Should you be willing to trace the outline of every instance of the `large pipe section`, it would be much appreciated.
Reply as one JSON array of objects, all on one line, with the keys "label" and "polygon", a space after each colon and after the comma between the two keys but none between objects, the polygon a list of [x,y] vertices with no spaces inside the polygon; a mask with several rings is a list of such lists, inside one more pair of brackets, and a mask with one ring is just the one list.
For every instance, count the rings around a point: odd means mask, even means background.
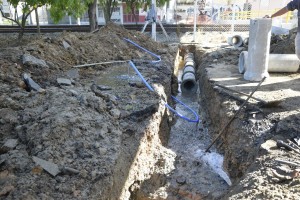
[{"label": "large pipe section", "polygon": [[235,35],[233,36],[228,38],[227,41],[228,44],[234,46],[236,48],[240,47],[244,45],[244,41],[242,37],[239,35]]},{"label": "large pipe section", "polygon": [[251,81],[260,81],[265,77],[269,77],[268,71],[270,43],[271,37],[271,32],[272,20],[270,19],[264,18],[262,19],[256,19],[250,20],[249,42],[248,49],[248,56],[247,69],[244,75],[244,79]]},{"label": "large pipe section", "polygon": [[181,89],[182,93],[195,93],[197,90],[196,78],[195,73],[195,66],[194,57],[193,53],[187,53],[184,58],[185,63],[182,76]]},{"label": "large pipe section", "polygon": [[[287,73],[297,72],[299,68],[300,62],[296,54],[269,54],[268,65],[268,72],[289,72]],[[247,51],[243,51],[240,53],[238,67],[239,67],[239,71],[240,73],[244,73],[247,69],[248,56],[248,52]]]}]

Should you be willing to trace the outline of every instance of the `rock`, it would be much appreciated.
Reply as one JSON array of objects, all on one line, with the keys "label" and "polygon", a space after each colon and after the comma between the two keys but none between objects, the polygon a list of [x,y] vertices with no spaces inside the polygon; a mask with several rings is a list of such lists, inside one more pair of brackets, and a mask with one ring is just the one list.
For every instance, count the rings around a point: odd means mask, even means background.
[{"label": "rock", "polygon": [[29,54],[24,54],[22,57],[22,63],[25,65],[30,65],[40,67],[49,68],[49,67],[44,60],[43,60],[36,58],[33,56]]},{"label": "rock", "polygon": [[121,113],[120,110],[116,109],[112,109],[110,112],[112,116],[116,119],[119,119]]},{"label": "rock", "polygon": [[80,172],[81,171],[68,167],[63,167],[61,171],[62,171],[63,174],[71,174],[69,175],[75,174],[79,174]]},{"label": "rock", "polygon": [[63,78],[57,78],[57,83],[60,85],[65,85],[69,86],[73,84],[72,83],[71,80]]},{"label": "rock", "polygon": [[67,49],[71,48],[70,44],[64,40],[63,41],[63,45],[65,49]]},{"label": "rock", "polygon": [[34,82],[28,74],[24,73],[23,75],[23,79],[27,87],[27,91],[31,91],[32,90],[36,91],[40,93],[45,93],[45,90],[40,87],[36,82]]},{"label": "rock", "polygon": [[58,165],[55,164],[51,162],[47,161],[44,160],[34,156],[32,157],[34,161],[37,165],[39,165],[45,170],[53,176],[55,176],[60,173],[60,171]]},{"label": "rock", "polygon": [[4,196],[11,192],[14,188],[14,186],[10,185],[6,185],[8,186],[4,186],[1,190],[0,193],[0,197],[3,196]]},{"label": "rock", "polygon": [[177,183],[181,185],[185,184],[186,183],[186,179],[183,177],[178,177],[176,180]]},{"label": "rock", "polygon": [[16,139],[8,139],[1,148],[0,151],[0,152],[4,152],[5,153],[9,151],[14,149],[17,145],[18,144],[18,140]]},{"label": "rock", "polygon": [[97,85],[97,89],[101,90],[102,91],[108,90],[112,90],[112,88],[108,86],[102,85]]},{"label": "rock", "polygon": [[68,90],[71,92],[72,96],[78,96],[80,94],[76,91],[71,89],[72,90]]}]

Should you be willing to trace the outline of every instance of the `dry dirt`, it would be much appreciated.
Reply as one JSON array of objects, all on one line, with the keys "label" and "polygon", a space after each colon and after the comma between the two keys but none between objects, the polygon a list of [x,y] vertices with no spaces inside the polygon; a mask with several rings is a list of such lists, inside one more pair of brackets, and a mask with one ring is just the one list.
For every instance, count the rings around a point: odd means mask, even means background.
[{"label": "dry dirt", "polygon": [[[205,139],[204,147],[208,144],[210,137],[201,135],[205,132],[210,133],[213,138],[237,110],[245,98],[236,94],[231,94],[215,86],[215,82],[249,94],[257,83],[250,83],[243,80],[242,75],[238,73],[237,62],[239,53],[247,47],[237,49],[221,46],[227,39],[225,33],[198,33],[196,48],[192,48],[197,58],[197,75],[200,91],[197,98],[192,98],[191,104],[198,100],[200,106],[195,107],[201,115],[202,123],[195,127],[196,134],[190,134],[183,130],[184,123],[175,125],[175,129],[171,130],[177,119],[163,104],[175,105],[170,96],[177,94],[177,79],[174,75],[174,62],[178,55],[178,45],[156,43],[147,36],[138,32],[128,31],[114,24],[110,24],[95,33],[69,33],[45,34],[39,38],[35,35],[26,35],[21,45],[16,42],[17,35],[0,35],[0,199],[192,199],[296,199],[300,196],[298,167],[280,163],[276,159],[298,162],[300,153],[275,146],[278,140],[287,141],[299,136],[299,74],[271,74],[271,78],[267,79],[255,96],[270,101],[275,99],[282,101],[279,107],[263,107],[255,101],[251,101],[218,141],[216,147],[224,156],[224,166],[234,184],[228,189],[224,180],[208,171],[204,161],[199,157],[189,158],[188,150],[196,150],[195,144]],[[273,38],[271,52],[284,53],[292,53],[294,33],[288,36]],[[139,70],[145,78],[155,89],[156,93],[149,91],[127,62],[97,65],[79,68],[72,68],[77,65],[110,61],[126,61],[134,60]],[[41,92],[27,91],[22,78],[24,73],[30,74],[31,78],[45,90]],[[145,61],[155,59],[123,39],[128,38],[145,48],[161,56],[162,62],[154,64]],[[26,53],[43,60],[45,64],[22,63],[22,57]],[[57,78],[67,78],[71,84],[59,84]],[[186,142],[191,138],[195,143]],[[188,134],[181,137],[180,132]],[[206,156],[215,155],[207,152]],[[195,129],[191,125],[190,132]]]},{"label": "dry dirt", "polygon": [[[297,151],[291,151],[278,146],[279,139],[288,144],[297,144],[292,140],[299,138],[299,103],[300,93],[299,91],[300,77],[299,73],[270,73],[270,77],[262,85],[254,95],[256,97],[264,100],[271,103],[266,104],[251,100],[226,130],[222,136],[217,142],[217,148],[224,153],[224,167],[230,175],[233,184],[228,194],[224,195],[223,199],[299,199],[300,194],[299,185],[299,145],[292,145]],[[215,38],[219,39],[219,45],[212,41],[205,41],[197,51],[198,55],[198,76],[200,80],[201,95],[200,99],[208,119],[207,124],[211,131],[213,139],[237,111],[245,100],[246,97],[237,93],[218,87],[216,84],[222,85],[238,91],[250,94],[258,83],[243,80],[243,75],[239,73],[237,64],[240,52],[247,49],[247,47],[236,49],[229,47],[223,44],[226,40],[216,36]],[[291,34],[287,36],[272,36],[271,53],[294,53],[294,44],[295,32],[291,30]],[[291,164],[282,163],[278,160],[295,162]],[[277,101],[282,102],[278,105],[270,102]],[[204,38],[209,34],[206,34],[201,36]]]}]

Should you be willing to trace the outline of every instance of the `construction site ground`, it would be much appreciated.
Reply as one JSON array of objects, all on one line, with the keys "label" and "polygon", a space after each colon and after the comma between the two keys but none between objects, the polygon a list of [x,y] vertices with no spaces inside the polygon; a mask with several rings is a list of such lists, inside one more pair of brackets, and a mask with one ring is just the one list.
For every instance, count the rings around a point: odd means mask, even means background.
[{"label": "construction site ground", "polygon": [[[172,41],[167,41],[162,34],[157,36],[160,42],[154,42],[147,33],[143,34],[137,31],[128,31],[117,25],[110,24],[94,33],[58,33],[44,34],[39,37],[35,34],[26,35],[21,43],[16,40],[17,34],[0,34],[0,199],[183,199],[299,199],[300,193],[299,130],[300,110],[299,73],[271,73],[253,96],[265,100],[261,102],[251,99],[224,132],[210,152],[199,151],[198,146],[206,148],[238,110],[247,97],[218,86],[218,84],[249,95],[258,83],[245,81],[237,66],[240,51],[247,50],[247,46],[236,49],[226,43],[229,33],[211,32],[197,32],[195,43],[191,44],[192,33],[170,33]],[[193,97],[182,98],[178,92],[178,72],[182,67],[182,55],[188,50],[194,53],[197,66],[196,73],[199,89]],[[180,107],[172,100],[171,95],[180,97],[184,101],[189,102],[200,116],[201,121],[198,125],[183,122],[166,107],[166,103],[173,107]],[[292,30],[288,36],[272,36],[271,53],[294,53],[294,42],[295,34]],[[220,154],[224,155],[223,170],[230,176],[230,182],[210,168],[208,157],[216,158]],[[30,91],[23,79],[25,72],[43,89]],[[156,93],[149,90],[128,63],[132,60],[147,82],[155,89]],[[126,40],[126,38],[160,56],[162,61],[156,64],[148,62],[156,58]],[[280,142],[289,143],[294,140],[293,150],[277,146]],[[112,61],[122,61],[107,64],[73,67],[78,65]],[[239,33],[246,37],[249,33]],[[186,154],[190,151],[195,154]]]}]

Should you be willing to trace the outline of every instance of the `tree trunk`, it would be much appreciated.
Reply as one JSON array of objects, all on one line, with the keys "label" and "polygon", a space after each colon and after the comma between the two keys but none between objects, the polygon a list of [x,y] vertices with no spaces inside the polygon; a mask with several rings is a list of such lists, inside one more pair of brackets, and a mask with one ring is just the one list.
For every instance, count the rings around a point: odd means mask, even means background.
[{"label": "tree trunk", "polygon": [[26,21],[26,20],[29,15],[30,14],[27,15],[23,13],[21,24],[20,29],[21,27],[20,33],[19,33],[18,37],[19,43],[22,39],[25,31]]},{"label": "tree trunk", "polygon": [[111,18],[111,13],[110,4],[108,3],[106,3],[104,10],[104,16],[106,24],[109,22],[110,22]]},{"label": "tree trunk", "polygon": [[41,32],[40,30],[40,26],[39,21],[38,11],[36,7],[35,11],[36,19],[37,27],[37,31],[39,37]]},{"label": "tree trunk", "polygon": [[96,10],[97,0],[94,0],[93,3],[89,4],[88,7],[88,14],[89,18],[90,30],[91,32],[96,30],[98,27],[97,19]]}]

